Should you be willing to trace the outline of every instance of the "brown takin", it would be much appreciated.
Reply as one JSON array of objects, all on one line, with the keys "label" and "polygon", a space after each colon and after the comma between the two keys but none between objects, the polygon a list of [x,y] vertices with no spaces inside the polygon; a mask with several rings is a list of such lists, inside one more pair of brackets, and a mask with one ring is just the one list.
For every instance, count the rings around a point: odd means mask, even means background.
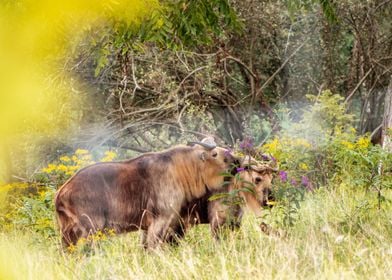
[{"label": "brown takin", "polygon": [[[212,233],[215,238],[219,238],[219,231],[222,226],[227,225],[232,228],[240,227],[241,220],[244,210],[247,209],[254,213],[257,217],[262,217],[262,206],[267,206],[269,198],[271,200],[271,184],[274,174],[277,170],[269,165],[260,163],[248,156],[243,159],[237,174],[232,180],[227,190],[221,190],[210,192],[201,198],[193,201],[181,210],[182,221],[181,228],[177,228],[177,235],[181,237],[189,227],[195,224],[202,224],[209,223]],[[261,231],[268,233],[271,229],[264,223],[260,223]],[[242,204],[237,201],[228,201],[230,197],[224,194],[231,193],[237,193],[230,199],[242,200]],[[214,196],[218,198],[210,200]]]},{"label": "brown takin", "polygon": [[118,162],[98,163],[87,167],[80,170],[63,185],[58,191],[55,198],[55,207],[64,245],[76,244],[80,238],[85,238],[98,230],[111,229],[117,233],[142,230],[142,243],[147,248],[154,248],[162,242],[166,242],[173,228],[177,228],[180,221],[179,215],[181,208],[210,191],[216,190],[224,187],[224,178],[222,174],[230,169],[235,160],[228,150],[206,142],[193,142],[191,146],[177,146],[165,151],[154,153],[147,153],[128,161]]}]

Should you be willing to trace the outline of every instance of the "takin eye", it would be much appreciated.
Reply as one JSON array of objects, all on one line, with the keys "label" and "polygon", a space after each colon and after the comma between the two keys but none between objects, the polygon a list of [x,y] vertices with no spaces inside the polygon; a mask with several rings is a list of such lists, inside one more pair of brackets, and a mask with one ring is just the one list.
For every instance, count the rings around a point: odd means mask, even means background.
[{"label": "takin eye", "polygon": [[256,185],[257,184],[261,182],[262,180],[262,178],[260,177],[256,177],[255,180]]},{"label": "takin eye", "polygon": [[218,154],[215,150],[212,154],[212,157],[215,157],[213,158],[217,157]]}]

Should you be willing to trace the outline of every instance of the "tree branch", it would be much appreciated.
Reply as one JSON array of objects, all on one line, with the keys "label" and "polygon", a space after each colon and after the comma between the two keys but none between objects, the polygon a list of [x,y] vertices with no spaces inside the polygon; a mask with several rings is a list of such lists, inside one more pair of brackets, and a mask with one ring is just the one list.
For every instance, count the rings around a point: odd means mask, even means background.
[{"label": "tree branch", "polygon": [[273,80],[276,76],[285,66],[290,60],[305,44],[309,39],[307,39],[296,48],[293,53],[290,54],[290,55],[282,64],[267,80],[257,91],[256,94],[256,99],[261,93],[262,95],[262,92]]}]

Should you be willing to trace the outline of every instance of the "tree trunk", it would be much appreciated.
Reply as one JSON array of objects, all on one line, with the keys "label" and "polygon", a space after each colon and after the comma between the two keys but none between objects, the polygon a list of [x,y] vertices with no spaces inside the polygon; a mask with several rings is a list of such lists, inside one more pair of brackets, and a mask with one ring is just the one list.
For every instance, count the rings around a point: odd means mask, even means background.
[{"label": "tree trunk", "polygon": [[383,121],[382,134],[381,143],[383,148],[387,151],[392,152],[392,75],[390,78],[390,82],[385,96],[384,112]]}]

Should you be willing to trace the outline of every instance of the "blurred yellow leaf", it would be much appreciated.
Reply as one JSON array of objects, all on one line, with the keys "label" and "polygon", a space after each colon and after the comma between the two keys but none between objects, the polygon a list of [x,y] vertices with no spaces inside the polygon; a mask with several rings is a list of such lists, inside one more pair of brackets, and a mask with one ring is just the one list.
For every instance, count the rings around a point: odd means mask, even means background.
[{"label": "blurred yellow leaf", "polygon": [[62,72],[58,65],[67,58],[67,53],[75,42],[82,37],[83,32],[111,20],[121,21],[127,24],[139,24],[143,18],[159,5],[158,0],[111,0],[107,1],[91,0],[71,0],[63,1],[41,0],[30,0],[8,1],[0,1],[0,157],[0,182],[2,178],[1,171],[6,169],[3,157],[5,142],[4,138],[24,131],[26,127],[33,128],[43,134],[47,134],[56,129],[66,128],[69,123],[69,109],[78,106],[80,97],[74,89],[78,87],[76,79]]}]

